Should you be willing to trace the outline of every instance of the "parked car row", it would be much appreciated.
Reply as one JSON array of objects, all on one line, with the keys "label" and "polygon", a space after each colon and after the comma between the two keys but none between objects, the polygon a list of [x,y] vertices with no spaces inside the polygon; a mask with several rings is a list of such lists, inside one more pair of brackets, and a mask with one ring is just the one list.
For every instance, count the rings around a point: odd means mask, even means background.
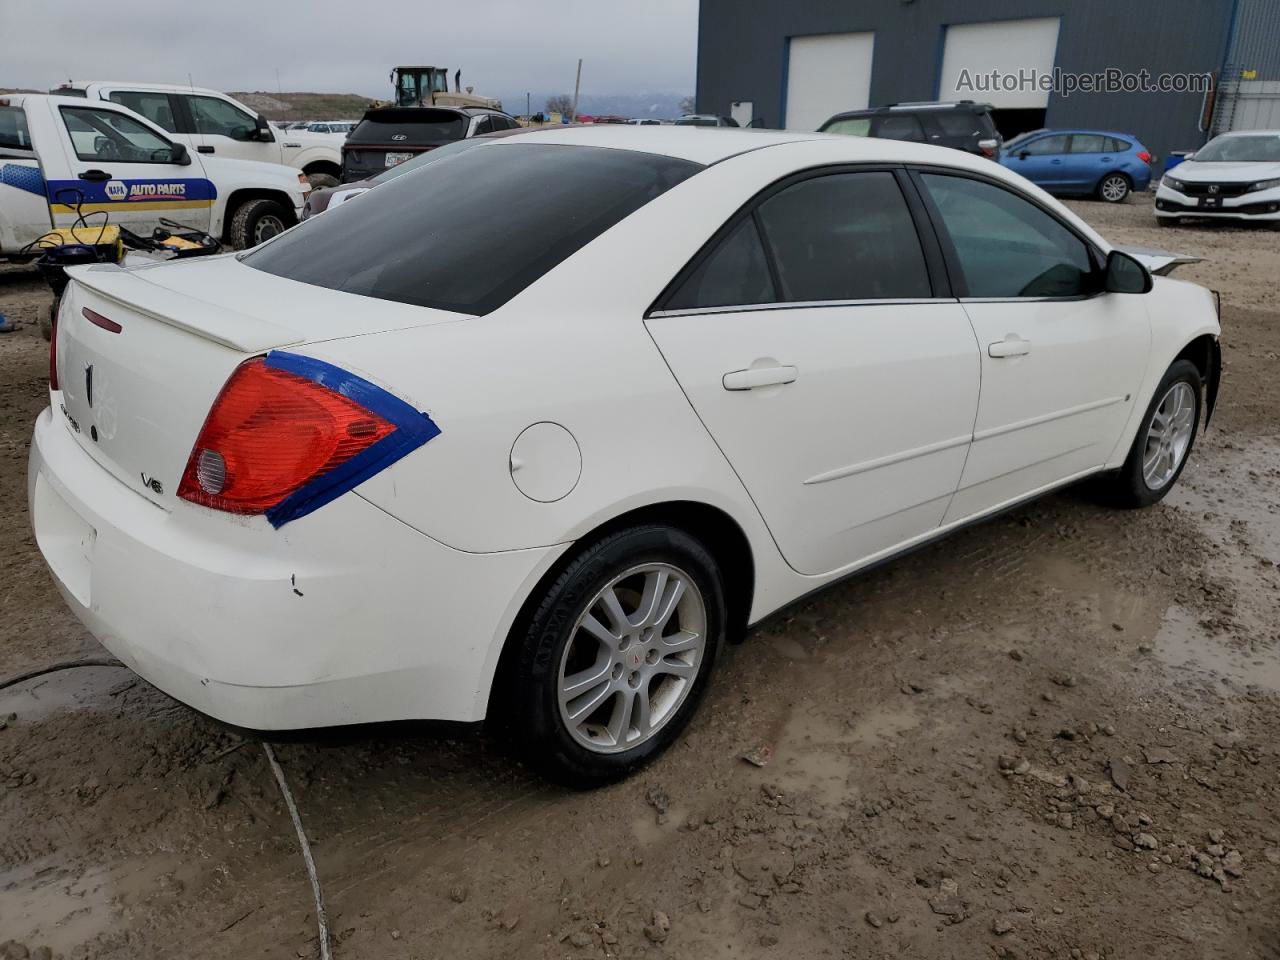
[{"label": "parked car row", "polygon": [[[833,116],[820,127],[818,132],[925,143],[950,147],[990,158],[1054,195],[1091,196],[1110,203],[1123,203],[1133,191],[1145,192],[1152,185],[1154,156],[1134,134],[1084,129],[1041,129],[1023,133],[1003,143],[991,115],[992,105],[966,101],[893,104],[882,108],[844,112]],[[1163,176],[1156,192],[1155,217],[1160,226],[1174,226],[1186,218],[1229,219],[1240,221],[1280,222],[1280,131],[1248,131],[1220,135]]]}]

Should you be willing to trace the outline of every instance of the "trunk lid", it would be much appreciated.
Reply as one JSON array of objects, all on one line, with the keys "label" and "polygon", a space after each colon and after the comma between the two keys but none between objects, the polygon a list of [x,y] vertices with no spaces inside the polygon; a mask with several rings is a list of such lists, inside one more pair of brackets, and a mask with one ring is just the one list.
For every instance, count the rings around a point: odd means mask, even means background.
[{"label": "trunk lid", "polygon": [[257,271],[227,257],[122,270],[112,265],[70,268],[71,279],[59,311],[56,346],[60,393],[54,395],[55,410],[84,450],[118,479],[157,505],[171,509],[186,461],[214,400],[238,363],[273,349],[296,348],[310,342],[460,319],[459,315],[325,290]]}]

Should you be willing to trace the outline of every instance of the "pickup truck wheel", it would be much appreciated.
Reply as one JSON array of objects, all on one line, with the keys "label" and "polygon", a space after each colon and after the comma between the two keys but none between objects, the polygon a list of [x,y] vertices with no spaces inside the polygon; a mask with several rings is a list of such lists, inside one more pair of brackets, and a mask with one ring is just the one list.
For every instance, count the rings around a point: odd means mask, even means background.
[{"label": "pickup truck wheel", "polygon": [[233,246],[240,249],[247,249],[266,241],[287,229],[291,220],[283,205],[274,200],[263,198],[246,200],[235,210],[230,227],[230,239]]},{"label": "pickup truck wheel", "polygon": [[313,190],[325,188],[330,188],[338,186],[340,182],[337,177],[326,173],[312,173],[306,175],[309,182]]}]

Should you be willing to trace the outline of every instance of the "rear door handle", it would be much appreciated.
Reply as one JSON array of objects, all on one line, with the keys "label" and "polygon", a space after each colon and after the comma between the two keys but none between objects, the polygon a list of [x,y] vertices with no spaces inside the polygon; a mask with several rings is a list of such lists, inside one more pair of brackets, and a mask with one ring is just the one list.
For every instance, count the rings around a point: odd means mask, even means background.
[{"label": "rear door handle", "polygon": [[215,149],[213,146],[203,145],[197,147],[197,152],[204,154],[215,154]]},{"label": "rear door handle", "polygon": [[721,382],[726,390],[735,391],[748,390],[764,386],[788,384],[796,380],[799,375],[796,366],[772,366],[774,367],[751,368],[725,373]]},{"label": "rear door handle", "polygon": [[993,358],[1007,358],[1026,355],[1030,353],[1031,347],[1031,342],[1021,338],[1016,334],[1008,334],[1005,339],[989,344],[988,349],[988,355]]},{"label": "rear door handle", "polygon": [[79,179],[96,182],[103,181],[108,181],[112,179],[112,175],[105,171],[98,169],[89,169],[82,172],[78,175]]}]

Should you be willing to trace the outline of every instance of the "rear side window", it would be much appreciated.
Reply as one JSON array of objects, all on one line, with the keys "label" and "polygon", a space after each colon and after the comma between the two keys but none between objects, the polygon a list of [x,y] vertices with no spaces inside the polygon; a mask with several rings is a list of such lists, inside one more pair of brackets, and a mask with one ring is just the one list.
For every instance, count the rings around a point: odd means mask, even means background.
[{"label": "rear side window", "polygon": [[174,109],[169,95],[162,92],[122,91],[112,91],[107,98],[141,115],[169,132],[177,132]]},{"label": "rear side window", "polygon": [[834,134],[865,137],[870,135],[871,119],[866,117],[859,117],[837,120],[824,127],[821,132]]},{"label": "rear side window", "polygon": [[7,106],[0,106],[0,149],[8,148],[29,151],[33,149],[24,111],[21,107]]},{"label": "rear side window", "polygon": [[911,215],[894,176],[886,171],[829,175],[799,182],[766,199],[758,209],[766,242],[773,254],[780,288],[778,299],[790,302],[914,298],[929,298],[932,294],[926,264]]},{"label": "rear side window", "polygon": [[944,134],[949,137],[986,137],[989,132],[989,122],[986,114],[979,114],[964,110],[939,110],[932,115]]},{"label": "rear side window", "polygon": [[1107,145],[1106,150],[1110,152],[1122,153],[1131,150],[1131,144],[1125,141],[1115,138],[1107,138]]},{"label": "rear side window", "polygon": [[353,203],[339,205],[242,257],[244,263],[267,273],[352,294],[470,314],[485,314],[501,306],[551,269],[636,210],[702,169],[701,165],[681,159],[620,149],[511,142],[491,145],[430,164],[381,185]]},{"label": "rear side window", "polygon": [[883,117],[878,120],[875,136],[880,138],[916,142],[922,142],[924,138],[922,127],[918,119],[913,115],[892,115]]},{"label": "rear side window", "polygon": [[970,297],[980,298],[1067,297],[1088,295],[1097,291],[1096,277],[1087,244],[1056,219],[1030,202],[996,185],[957,176],[924,173],[921,177],[939,213],[960,264]]},{"label": "rear side window", "polygon": [[353,144],[439,144],[463,138],[469,118],[462,114],[424,108],[389,108],[369,113],[348,136],[347,142]]},{"label": "rear side window", "polygon": [[777,299],[762,244],[754,217],[747,217],[694,271],[665,305],[664,309],[675,310],[769,303]]},{"label": "rear side window", "polygon": [[1072,154],[1103,153],[1111,149],[1107,144],[1115,142],[1109,138],[1100,135],[1076,134],[1072,137],[1071,150]]}]

